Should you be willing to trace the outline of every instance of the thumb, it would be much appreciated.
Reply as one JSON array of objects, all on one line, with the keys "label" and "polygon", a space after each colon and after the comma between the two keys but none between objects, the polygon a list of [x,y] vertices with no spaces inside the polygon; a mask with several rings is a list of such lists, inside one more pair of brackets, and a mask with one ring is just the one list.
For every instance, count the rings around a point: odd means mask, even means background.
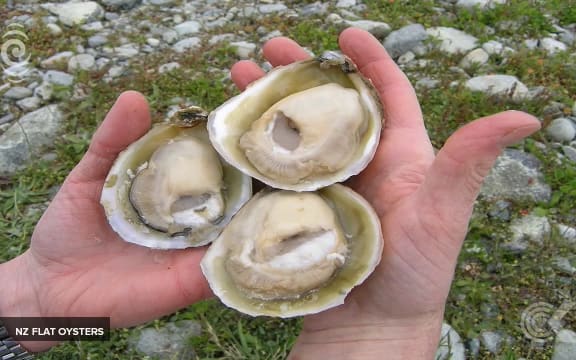
[{"label": "thumb", "polygon": [[120,151],[121,151],[148,131],[151,122],[148,103],[142,94],[134,91],[128,91],[121,94],[93,136],[88,150],[82,159],[69,175],[66,182],[75,183],[90,183],[103,181]]},{"label": "thumb", "polygon": [[439,225],[446,231],[450,232],[450,238],[463,240],[476,197],[477,197],[484,179],[488,174],[496,159],[504,148],[537,131],[540,127],[540,122],[532,116],[522,112],[508,111],[479,119],[461,128],[449,138],[438,154],[426,175],[426,179],[418,191],[418,199],[424,213],[432,213],[438,216]]}]

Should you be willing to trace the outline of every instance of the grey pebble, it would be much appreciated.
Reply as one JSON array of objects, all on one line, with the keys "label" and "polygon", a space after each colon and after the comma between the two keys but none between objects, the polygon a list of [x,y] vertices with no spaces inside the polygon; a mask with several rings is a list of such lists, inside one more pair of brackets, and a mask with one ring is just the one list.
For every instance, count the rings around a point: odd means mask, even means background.
[{"label": "grey pebble", "polygon": [[60,71],[52,70],[48,70],[45,74],[43,78],[44,81],[55,85],[67,86],[71,86],[73,84],[74,80],[74,76],[71,75],[67,73]]},{"label": "grey pebble", "polygon": [[547,134],[553,141],[562,142],[568,142],[572,140],[576,137],[576,129],[573,123],[570,119],[566,118],[558,118],[554,119],[546,129]]},{"label": "grey pebble", "polygon": [[8,99],[15,100],[19,100],[28,97],[32,95],[32,90],[29,89],[29,88],[18,86],[10,88],[7,92],[4,93],[3,97]]}]

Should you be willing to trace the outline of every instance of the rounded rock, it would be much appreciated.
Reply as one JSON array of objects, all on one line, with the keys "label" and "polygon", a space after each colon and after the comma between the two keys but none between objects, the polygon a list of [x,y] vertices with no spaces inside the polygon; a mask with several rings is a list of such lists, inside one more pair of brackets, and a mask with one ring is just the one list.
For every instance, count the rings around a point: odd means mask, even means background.
[{"label": "rounded rock", "polygon": [[95,59],[92,55],[86,54],[81,54],[71,57],[68,63],[68,72],[74,72],[80,70],[85,71],[89,71],[95,69]]},{"label": "rounded rock", "polygon": [[486,64],[489,60],[489,55],[483,48],[479,48],[472,51],[465,56],[460,63],[461,67],[466,69],[470,68],[474,66],[482,65]]},{"label": "rounded rock", "polygon": [[550,138],[554,141],[561,142],[568,142],[572,140],[576,137],[576,129],[573,123],[570,119],[566,118],[557,118],[551,122],[549,126],[546,128],[546,132]]},{"label": "rounded rock", "polygon": [[9,99],[14,100],[18,100],[23,99],[32,95],[32,90],[29,89],[25,87],[16,86],[18,87],[13,87],[4,93],[3,97]]}]

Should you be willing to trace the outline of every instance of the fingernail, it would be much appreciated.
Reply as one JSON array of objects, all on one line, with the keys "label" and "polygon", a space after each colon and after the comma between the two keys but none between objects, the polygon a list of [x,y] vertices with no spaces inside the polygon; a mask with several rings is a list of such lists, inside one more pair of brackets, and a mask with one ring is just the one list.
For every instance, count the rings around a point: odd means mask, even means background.
[{"label": "fingernail", "polygon": [[532,125],[525,126],[518,128],[512,130],[504,135],[500,139],[500,145],[503,147],[507,147],[517,143],[527,137],[539,130],[539,126],[536,124],[530,124]]}]

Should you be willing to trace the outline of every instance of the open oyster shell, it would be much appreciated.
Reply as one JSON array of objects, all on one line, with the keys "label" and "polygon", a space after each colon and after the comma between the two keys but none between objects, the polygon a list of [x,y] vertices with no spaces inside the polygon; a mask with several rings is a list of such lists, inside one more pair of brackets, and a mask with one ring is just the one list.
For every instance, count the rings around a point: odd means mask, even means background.
[{"label": "open oyster shell", "polygon": [[381,104],[370,82],[363,78],[349,59],[337,54],[329,53],[317,59],[303,61],[276,68],[252,84],[242,93],[231,99],[210,113],[208,128],[210,138],[215,148],[223,158],[240,170],[274,188],[299,191],[312,191],[347,179],[363,170],[372,159],[379,141],[382,124]]},{"label": "open oyster shell", "polygon": [[343,185],[336,184],[315,192],[298,192],[266,189],[258,193],[241,209],[211,246],[201,262],[202,270],[213,292],[228,306],[253,316],[264,315],[284,318],[316,313],[341,304],[353,287],[363,282],[379,263],[383,246],[383,241],[379,219],[371,207],[362,197]]},{"label": "open oyster shell", "polygon": [[205,122],[197,119],[198,111],[180,112],[179,123],[174,122],[155,125],[150,131],[120,154],[108,175],[101,196],[101,201],[111,227],[126,241],[148,247],[162,249],[175,249],[205,245],[215,239],[232,217],[251,196],[251,179],[222,160],[214,150],[209,141]]}]

